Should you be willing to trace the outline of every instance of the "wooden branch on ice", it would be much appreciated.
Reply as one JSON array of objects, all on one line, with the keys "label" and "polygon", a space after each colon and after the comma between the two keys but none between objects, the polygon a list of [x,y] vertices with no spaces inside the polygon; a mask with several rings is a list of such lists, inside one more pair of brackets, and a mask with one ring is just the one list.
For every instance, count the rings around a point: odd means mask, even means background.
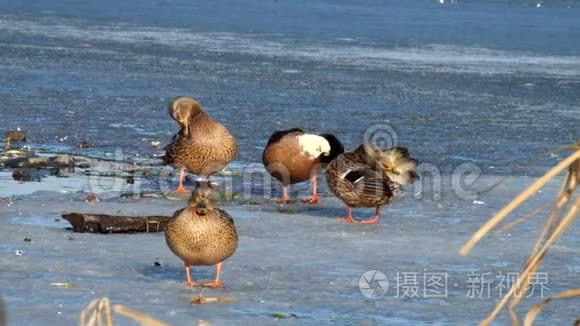
[{"label": "wooden branch on ice", "polygon": [[105,233],[119,233],[160,232],[165,230],[168,223],[172,218],[168,216],[120,216],[104,214],[89,214],[69,213],[61,216],[71,223],[74,232]]}]

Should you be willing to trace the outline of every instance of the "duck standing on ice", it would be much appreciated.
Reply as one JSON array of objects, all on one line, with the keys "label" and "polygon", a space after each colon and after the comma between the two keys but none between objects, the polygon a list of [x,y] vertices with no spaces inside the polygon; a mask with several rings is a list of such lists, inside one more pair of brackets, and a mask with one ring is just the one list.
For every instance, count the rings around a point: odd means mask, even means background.
[{"label": "duck standing on ice", "polygon": [[323,134],[319,135],[306,133],[300,129],[296,128],[287,130],[274,132],[270,137],[264,150],[262,158],[265,168],[271,175],[282,183],[283,187],[283,197],[274,200],[282,204],[291,202],[288,189],[289,185],[305,181],[310,179],[312,187],[311,196],[304,201],[308,203],[317,203],[320,201],[317,189],[317,178],[322,165],[326,165],[339,155],[344,152],[344,148],[340,141],[333,135],[329,134]]},{"label": "duck standing on ice", "polygon": [[[363,144],[353,151],[343,153],[330,163],[327,168],[327,179],[329,186],[333,193],[347,205],[347,217],[340,219],[348,223],[377,224],[380,219],[380,208],[403,195],[402,185],[412,184],[418,177],[416,170],[417,161],[409,156],[408,149],[401,147],[382,149],[370,144]],[[375,216],[369,220],[357,221],[352,218],[352,207],[375,207]]]},{"label": "duck standing on ice", "polygon": [[[186,276],[185,286],[223,287],[220,277],[223,261],[230,257],[235,252],[238,242],[238,237],[233,219],[226,211],[213,206],[212,194],[216,186],[209,181],[197,181],[187,208],[176,211],[173,216],[173,220],[169,223],[165,233],[167,244],[172,252],[184,261]],[[190,274],[190,266],[212,266],[216,266],[216,276],[213,282],[207,283],[197,283],[192,280]]]},{"label": "duck standing on ice", "polygon": [[163,159],[166,163],[180,169],[179,185],[176,192],[188,192],[182,184],[185,171],[204,177],[208,180],[210,176],[220,171],[235,158],[237,150],[236,140],[226,127],[209,116],[200,103],[189,97],[175,97],[169,104],[169,114],[180,125],[181,129],[174,137],[172,142],[165,147],[166,153]]}]

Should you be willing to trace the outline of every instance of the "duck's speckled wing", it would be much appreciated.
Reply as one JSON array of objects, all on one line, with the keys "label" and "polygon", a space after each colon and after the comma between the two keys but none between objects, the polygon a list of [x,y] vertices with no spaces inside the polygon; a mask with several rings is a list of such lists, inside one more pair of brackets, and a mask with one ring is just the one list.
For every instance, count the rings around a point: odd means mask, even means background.
[{"label": "duck's speckled wing", "polygon": [[361,146],[357,150],[345,153],[339,156],[329,164],[327,171],[327,180],[330,188],[336,196],[348,205],[352,207],[374,207],[381,206],[389,202],[392,198],[400,196],[400,185],[394,183],[384,175],[377,164],[373,164],[366,155]]},{"label": "duck's speckled wing", "polygon": [[344,172],[341,177],[348,186],[352,187],[352,191],[356,193],[360,197],[378,197],[391,196],[392,192],[387,182],[380,173],[367,168],[367,169],[352,170],[350,169]]},{"label": "duck's speckled wing", "polygon": [[233,160],[237,152],[237,142],[231,133],[222,125],[205,114],[199,114],[191,121],[190,136],[184,136],[181,132],[173,137],[173,141],[166,147],[166,153],[163,159],[166,164],[174,165],[179,168],[186,168],[190,173],[207,176],[212,175],[220,171]]},{"label": "duck's speckled wing", "polygon": [[235,224],[234,220],[231,215],[224,210],[219,208],[214,208],[214,210],[218,211],[221,219],[225,222],[233,227],[235,231]]}]

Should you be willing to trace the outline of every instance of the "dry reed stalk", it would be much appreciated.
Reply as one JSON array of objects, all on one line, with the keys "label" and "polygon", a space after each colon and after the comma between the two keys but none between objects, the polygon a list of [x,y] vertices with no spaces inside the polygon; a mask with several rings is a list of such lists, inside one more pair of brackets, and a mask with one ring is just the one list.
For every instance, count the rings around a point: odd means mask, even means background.
[{"label": "dry reed stalk", "polygon": [[570,225],[576,217],[577,210],[580,205],[580,199],[577,199],[576,205],[572,206],[568,213],[547,240],[545,244],[541,247],[536,255],[532,257],[529,264],[522,273],[523,277],[519,277],[512,287],[500,301],[493,310],[480,325],[489,325],[501,310],[507,302],[514,294],[517,290],[522,288],[524,281],[532,270],[535,270],[543,257],[549,248],[557,239]]},{"label": "dry reed stalk", "polygon": [[113,310],[117,313],[123,315],[132,319],[138,322],[143,326],[169,326],[169,324],[165,323],[136,310],[131,309],[122,305],[118,304],[113,306]]},{"label": "dry reed stalk", "polygon": [[535,305],[528,312],[525,317],[524,322],[524,326],[532,326],[533,322],[537,316],[543,309],[546,304],[554,300],[568,299],[580,296],[580,289],[572,289],[574,290],[569,290],[558,293],[551,296],[543,300],[542,302]]},{"label": "dry reed stalk", "polygon": [[[521,275],[505,296],[498,302],[491,313],[482,321],[480,325],[489,325],[497,316],[506,303],[511,301],[508,309],[513,325],[519,325],[519,320],[515,308],[522,300],[521,296],[514,295],[523,289],[527,289],[530,284],[530,275],[537,270],[550,246],[567,230],[574,221],[580,208],[580,199],[571,201],[580,179],[580,143],[562,148],[576,148],[575,152],[550,170],[527,188],[485,223],[460,250],[461,255],[467,255],[479,240],[511,212],[534,194],[549,181],[565,168],[570,168],[554,203],[552,211],[545,223],[530,255],[524,265]],[[504,229],[520,223],[531,216],[534,216],[537,210],[509,224]],[[564,211],[568,212],[562,215]]]},{"label": "dry reed stalk", "polygon": [[93,299],[81,312],[79,322],[79,326],[83,326],[88,325],[87,318],[87,314],[92,311],[94,313],[95,313],[94,309],[99,301],[99,299]]},{"label": "dry reed stalk", "polygon": [[[577,185],[575,175],[580,175],[580,170],[577,169],[576,163],[570,165],[569,173],[566,176],[558,195],[551,213],[546,222],[535,244],[531,254],[528,258],[524,265],[524,268],[530,264],[531,260],[537,253],[541,245],[546,241],[546,237],[549,236],[554,229],[561,221],[561,213],[569,202]],[[521,302],[522,298],[521,296],[512,296],[508,309],[512,323],[515,326],[519,325],[519,320],[515,308]],[[521,288],[526,289],[529,287],[529,278],[530,274],[535,273],[539,265],[539,263],[531,269],[528,274],[521,275],[524,279],[524,280]],[[580,162],[578,159],[576,162]]]},{"label": "dry reed stalk", "polygon": [[554,205],[552,203],[548,202],[543,205],[524,215],[508,223],[494,232],[498,233],[502,233],[507,231],[531,218],[537,216],[543,211],[552,205]]},{"label": "dry reed stalk", "polygon": [[460,250],[460,254],[464,256],[468,255],[473,248],[481,238],[506,217],[510,213],[533,195],[549,181],[563,170],[571,165],[576,160],[580,158],[580,150],[577,150],[576,152],[561,162],[551,169],[543,176],[537,180],[516,197],[485,223]]},{"label": "dry reed stalk", "polygon": [[[104,298],[92,300],[83,310],[80,315],[79,326],[114,326],[110,300],[105,297]],[[169,325],[156,319],[146,315],[140,312],[118,304],[113,306],[113,311],[118,314],[123,315],[132,319],[144,326],[169,326]]]},{"label": "dry reed stalk", "polygon": [[[81,313],[80,317],[79,326],[100,326],[104,325],[109,326],[113,326],[113,320],[111,311],[110,307],[110,303],[109,299],[105,297],[100,299],[95,299],[90,302]],[[106,325],[104,322],[102,316],[105,315]],[[88,313],[91,313],[89,318],[87,319]]]},{"label": "dry reed stalk", "polygon": [[576,186],[574,175],[576,173],[580,173],[577,171],[575,172],[571,164],[570,170],[566,176],[556,200],[555,205],[549,217],[545,223],[544,227],[534,246],[533,253],[537,252],[538,249],[544,239],[550,230],[551,226],[553,226],[556,218],[559,214],[562,209],[568,202],[570,198],[571,198]]}]

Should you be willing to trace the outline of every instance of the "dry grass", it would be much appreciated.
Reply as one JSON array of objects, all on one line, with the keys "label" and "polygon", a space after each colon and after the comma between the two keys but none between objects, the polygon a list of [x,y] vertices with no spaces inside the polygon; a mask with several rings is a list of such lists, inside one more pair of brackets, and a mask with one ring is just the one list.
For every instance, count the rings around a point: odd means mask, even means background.
[{"label": "dry grass", "polygon": [[553,295],[539,303],[534,306],[526,315],[524,321],[524,326],[531,326],[536,317],[543,309],[545,304],[555,300],[567,299],[580,296],[580,289],[576,289],[572,290],[569,290]]},{"label": "dry grass", "polygon": [[114,326],[113,316],[112,312],[128,317],[139,323],[140,325],[147,326],[169,326],[169,325],[143,313],[118,304],[111,307],[110,300],[105,297],[100,299],[96,299],[90,302],[81,313],[79,324],[81,326]]},{"label": "dry grass", "polygon": [[79,325],[82,326],[113,326],[113,319],[111,311],[110,302],[108,298],[104,298],[100,299],[95,299],[90,302],[81,313],[80,318]]},{"label": "dry grass", "polygon": [[[520,325],[520,320],[515,309],[524,296],[514,295],[522,292],[530,286],[530,275],[536,272],[551,245],[565,232],[576,219],[580,206],[580,198],[574,195],[580,180],[580,143],[559,148],[555,151],[572,149],[573,153],[550,170],[527,188],[487,221],[467,242],[460,250],[461,255],[468,255],[475,245],[489,232],[513,211],[532,196],[547,183],[564,170],[569,169],[564,182],[554,202],[550,203],[552,209],[540,233],[532,251],[524,265],[520,276],[511,288],[482,322],[481,325],[489,325],[506,305],[513,325]],[[531,325],[536,316],[543,308],[544,304],[554,299],[565,299],[580,296],[580,290],[571,290],[554,295],[532,308],[525,317],[524,325]],[[508,229],[543,211],[547,207],[541,207],[507,225],[504,229]]]},{"label": "dry grass", "polygon": [[205,297],[203,293],[205,289],[206,288],[202,289],[200,293],[194,297],[192,299],[190,303],[193,304],[203,304],[222,303],[233,303],[238,301],[238,299],[230,297]]}]

